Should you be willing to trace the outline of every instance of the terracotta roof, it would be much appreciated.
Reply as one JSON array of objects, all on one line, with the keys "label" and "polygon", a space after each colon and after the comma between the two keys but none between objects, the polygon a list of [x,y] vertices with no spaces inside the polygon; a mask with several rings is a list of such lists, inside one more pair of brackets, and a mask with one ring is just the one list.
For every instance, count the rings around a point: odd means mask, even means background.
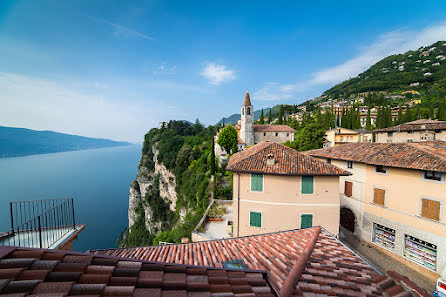
[{"label": "terracotta roof", "polygon": [[[351,173],[335,166],[299,152],[284,145],[279,143],[267,142],[263,142],[235,154],[231,157],[227,166],[227,170],[237,172],[263,173],[267,174],[290,175],[350,175]],[[274,165],[267,165],[267,160],[270,156],[274,156]]]},{"label": "terracotta roof", "polygon": [[446,172],[446,142],[442,141],[427,141],[423,142],[403,143],[349,143],[338,146],[330,147],[303,152],[306,154],[316,157],[320,157],[357,162],[374,165],[423,170]]},{"label": "terracotta roof", "polygon": [[416,121],[410,122],[395,126],[381,129],[378,129],[373,131],[374,133],[385,132],[415,131],[432,130],[446,130],[446,121],[426,120],[418,120]]},{"label": "terracotta roof", "polygon": [[[287,125],[276,125],[258,124],[254,124],[253,127],[254,131],[257,132],[287,132],[294,133],[295,131],[296,130],[292,128]],[[238,124],[235,124],[233,129],[240,130],[240,126]]]},{"label": "terracotta roof", "polygon": [[302,229],[237,238],[184,244],[91,251],[95,254],[117,255],[124,257],[176,263],[221,267],[225,261],[238,260],[249,269],[269,270],[272,280],[281,290],[288,279],[296,276],[289,273],[299,264],[299,260],[305,251],[309,252],[310,256],[304,264],[304,268],[294,287],[294,295],[301,296],[309,296],[316,293],[329,295],[350,296],[381,296],[381,289],[372,283],[372,279],[380,275],[368,264],[346,247],[337,239],[325,230],[320,231],[313,250],[309,250],[311,238],[317,234],[320,227],[312,228]]},{"label": "terracotta roof", "polygon": [[251,106],[251,104],[250,97],[248,92],[246,92],[246,93],[243,106]]},{"label": "terracotta roof", "polygon": [[294,133],[295,131],[296,130],[287,125],[268,125],[257,124],[253,125],[254,132],[290,132]]},{"label": "terracotta roof", "polygon": [[173,296],[177,297],[246,296],[260,296],[271,297],[279,295],[265,271],[259,271],[203,267],[152,262],[100,255],[95,255],[72,252],[38,249],[31,249],[8,247],[0,247],[0,296],[58,297],[87,295],[94,296]]}]

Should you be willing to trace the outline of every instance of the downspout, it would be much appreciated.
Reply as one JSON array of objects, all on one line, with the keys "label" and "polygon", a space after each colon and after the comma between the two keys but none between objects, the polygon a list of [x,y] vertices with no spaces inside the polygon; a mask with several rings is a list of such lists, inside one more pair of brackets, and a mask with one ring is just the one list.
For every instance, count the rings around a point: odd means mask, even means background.
[{"label": "downspout", "polygon": [[237,201],[238,205],[237,210],[237,237],[241,236],[239,234],[240,212],[240,175],[241,174],[237,173],[238,179],[238,184],[237,182],[238,187],[237,194]]}]

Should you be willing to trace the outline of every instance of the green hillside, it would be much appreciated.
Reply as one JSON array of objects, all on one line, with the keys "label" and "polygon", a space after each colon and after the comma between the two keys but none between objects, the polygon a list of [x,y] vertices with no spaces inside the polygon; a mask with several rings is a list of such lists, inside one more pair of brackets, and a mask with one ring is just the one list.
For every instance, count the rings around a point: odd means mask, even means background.
[{"label": "green hillside", "polygon": [[431,45],[424,47],[401,54],[390,56],[380,61],[356,77],[345,81],[327,90],[324,95],[335,98],[347,98],[352,95],[365,92],[383,92],[392,93],[401,92],[407,90],[414,90],[418,91],[422,94],[436,94],[443,97],[446,93],[446,42],[439,41]]}]

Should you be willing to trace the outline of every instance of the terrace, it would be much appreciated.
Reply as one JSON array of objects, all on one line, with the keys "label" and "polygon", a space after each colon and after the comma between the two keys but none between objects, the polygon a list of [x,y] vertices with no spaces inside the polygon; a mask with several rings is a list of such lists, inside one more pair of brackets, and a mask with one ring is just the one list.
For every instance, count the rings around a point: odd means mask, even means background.
[{"label": "terrace", "polygon": [[192,234],[192,242],[211,240],[229,238],[233,237],[233,211],[232,200],[212,200],[203,217],[200,221],[195,229]]}]

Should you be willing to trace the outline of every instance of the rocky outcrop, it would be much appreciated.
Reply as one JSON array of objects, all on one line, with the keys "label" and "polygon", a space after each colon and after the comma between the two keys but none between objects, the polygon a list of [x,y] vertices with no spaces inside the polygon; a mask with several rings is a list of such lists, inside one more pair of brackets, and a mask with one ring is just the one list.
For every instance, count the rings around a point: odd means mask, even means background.
[{"label": "rocky outcrop", "polygon": [[[151,207],[144,202],[144,198],[150,186],[154,185],[154,180],[157,175],[159,178],[159,192],[162,199],[169,203],[170,210],[175,211],[177,199],[175,175],[170,171],[166,167],[164,164],[160,164],[157,160],[158,151],[154,146],[152,149],[153,155],[154,169],[151,170],[143,166],[145,159],[149,157],[145,155],[142,156],[136,179],[131,184],[129,192],[129,207],[128,211],[129,225],[129,229],[136,221],[138,217],[136,210],[138,206],[142,206],[144,213],[144,218],[146,229],[153,234],[160,231],[161,227],[161,222],[155,222],[151,219],[153,218]],[[180,216],[184,215],[186,211],[180,211]]]}]

